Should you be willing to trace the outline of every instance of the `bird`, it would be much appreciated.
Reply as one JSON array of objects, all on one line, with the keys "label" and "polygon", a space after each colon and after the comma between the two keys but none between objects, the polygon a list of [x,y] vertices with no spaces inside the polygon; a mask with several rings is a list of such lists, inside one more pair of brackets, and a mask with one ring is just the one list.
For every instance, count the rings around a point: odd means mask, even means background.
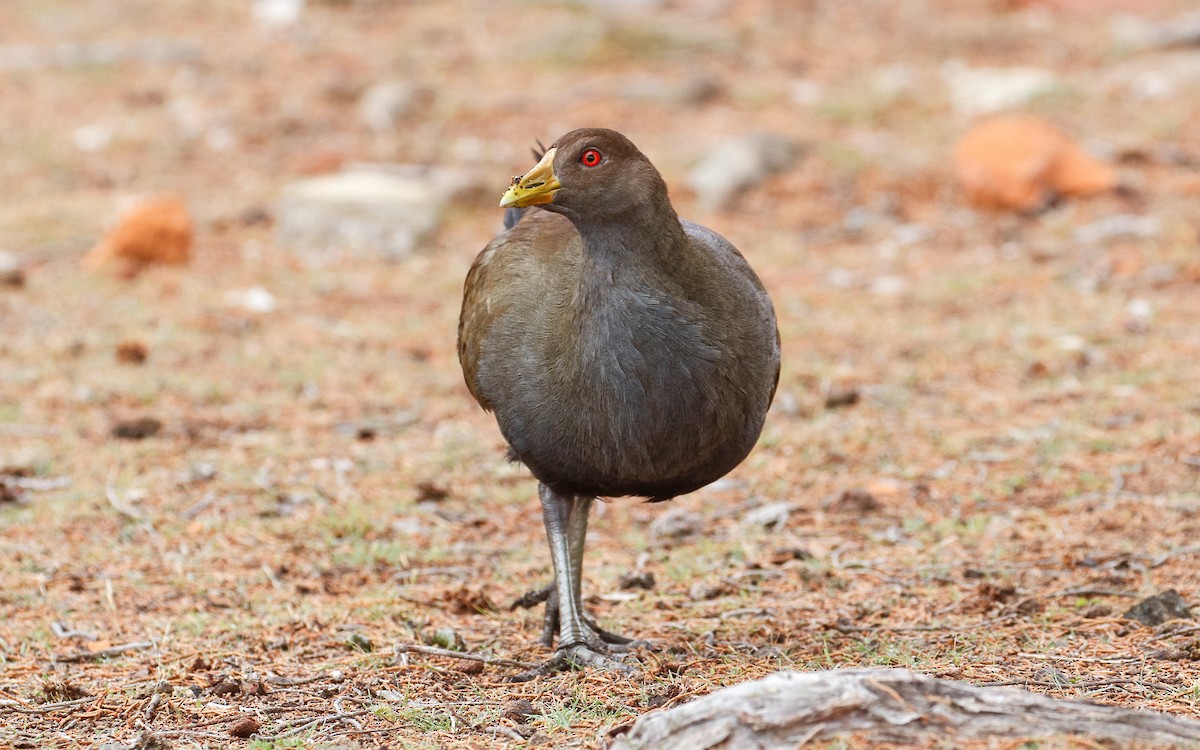
[{"label": "bird", "polygon": [[558,648],[540,672],[586,667],[632,672],[619,655],[646,644],[605,630],[584,614],[581,601],[581,578],[589,512],[596,498],[639,497],[658,503],[696,490],[722,477],[744,460],[759,438],[779,381],[781,346],[773,304],[762,283],[738,249],[714,230],[679,218],[670,201],[667,183],[648,158],[623,134],[606,128],[582,128],[566,133],[541,152],[534,168],[512,180],[501,200],[506,228],[479,253],[466,277],[458,331],[458,356],[469,392],[483,409],[493,413],[513,459],[524,464],[536,479],[554,575],[553,584],[518,601],[547,603],[542,643]]}]

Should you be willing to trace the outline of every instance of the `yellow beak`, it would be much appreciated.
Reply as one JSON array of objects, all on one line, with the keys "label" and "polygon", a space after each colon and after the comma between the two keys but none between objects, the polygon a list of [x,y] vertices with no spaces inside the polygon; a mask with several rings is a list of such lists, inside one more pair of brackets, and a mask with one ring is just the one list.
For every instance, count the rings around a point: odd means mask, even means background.
[{"label": "yellow beak", "polygon": [[503,195],[499,205],[503,208],[533,206],[552,202],[555,194],[562,186],[552,168],[556,149],[552,148],[546,152],[538,163],[523,176],[515,177],[507,191]]}]

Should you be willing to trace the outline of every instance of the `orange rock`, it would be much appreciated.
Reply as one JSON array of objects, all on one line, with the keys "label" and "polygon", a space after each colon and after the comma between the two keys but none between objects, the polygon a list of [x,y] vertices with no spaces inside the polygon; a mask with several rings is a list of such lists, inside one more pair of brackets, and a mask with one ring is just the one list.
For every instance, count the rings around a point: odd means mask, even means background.
[{"label": "orange rock", "polygon": [[1091,156],[1054,125],[1040,118],[1028,115],[1007,115],[990,118],[973,127],[957,144],[955,156],[956,173],[969,202],[979,207],[1027,212],[1042,209],[1057,196],[1086,196],[1114,189],[1118,184],[1117,172],[1109,165]]},{"label": "orange rock", "polygon": [[170,264],[181,264],[188,261],[193,237],[192,222],[186,205],[177,197],[161,195],[150,197],[139,202],[126,211],[108,234],[83,257],[82,262],[86,268],[97,269],[111,262],[119,264],[124,275],[133,276],[149,265],[157,263]]}]

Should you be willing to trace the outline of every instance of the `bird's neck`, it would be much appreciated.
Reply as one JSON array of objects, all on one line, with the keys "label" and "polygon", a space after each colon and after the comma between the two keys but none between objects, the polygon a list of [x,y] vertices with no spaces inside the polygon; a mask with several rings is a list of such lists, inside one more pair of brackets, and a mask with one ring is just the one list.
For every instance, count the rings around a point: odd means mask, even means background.
[{"label": "bird's neck", "polygon": [[615,273],[632,271],[653,272],[667,272],[681,262],[680,254],[686,246],[686,236],[678,217],[670,206],[647,202],[626,213],[618,221],[608,220],[592,222],[576,221],[575,225],[583,240],[583,282],[611,283]]}]

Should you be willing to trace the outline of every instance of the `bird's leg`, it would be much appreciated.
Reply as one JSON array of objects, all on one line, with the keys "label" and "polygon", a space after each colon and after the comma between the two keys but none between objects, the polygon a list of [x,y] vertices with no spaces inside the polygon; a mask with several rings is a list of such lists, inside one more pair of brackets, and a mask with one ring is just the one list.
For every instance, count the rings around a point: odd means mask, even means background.
[{"label": "bird's leg", "polygon": [[540,671],[553,671],[574,666],[590,666],[624,672],[632,672],[631,668],[600,653],[607,650],[603,641],[599,639],[582,617],[581,590],[581,570],[587,517],[592,499],[560,495],[544,485],[539,485],[539,493],[543,510],[543,518],[552,559],[557,602],[559,640],[558,653]]},{"label": "bird's leg", "polygon": [[584,643],[584,627],[580,618],[581,602],[572,563],[577,557],[571,553],[568,530],[573,508],[578,499],[559,495],[544,485],[539,485],[539,493],[543,511],[543,519],[551,554],[559,615],[559,627],[560,649]]},{"label": "bird's leg", "polygon": [[[581,591],[582,567],[589,513],[594,501],[591,497],[573,497],[567,516],[566,528],[572,580],[572,585],[577,601],[582,602]],[[560,608],[556,584],[552,582],[538,589],[524,594],[512,604],[512,608],[530,608],[544,602],[545,610],[541,643],[547,648],[552,648],[560,626]],[[594,647],[598,647],[597,638],[604,650],[614,652],[623,652],[651,646],[649,642],[633,639],[605,630],[580,610],[580,618],[594,637],[588,639]]]},{"label": "bird's leg", "polygon": [[[589,514],[594,501],[591,497],[576,497],[568,517],[568,542],[571,559],[574,595],[578,601],[582,602],[581,591],[581,584],[583,561]],[[610,648],[616,646],[630,646],[635,647],[647,644],[603,629],[585,615],[580,607],[580,617],[584,623],[601,642],[608,645],[610,651],[633,650],[631,649]]]}]

